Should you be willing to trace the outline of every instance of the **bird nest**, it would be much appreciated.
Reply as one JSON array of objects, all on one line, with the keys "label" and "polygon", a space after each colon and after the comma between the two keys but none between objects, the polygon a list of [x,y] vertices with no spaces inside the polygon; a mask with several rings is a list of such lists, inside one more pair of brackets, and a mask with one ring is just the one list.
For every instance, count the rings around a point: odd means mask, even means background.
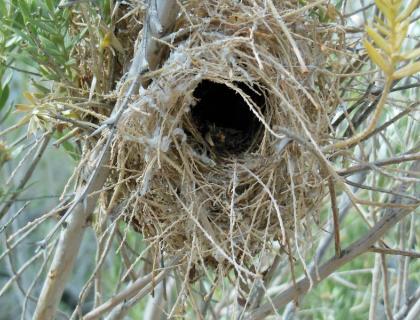
[{"label": "bird nest", "polygon": [[336,102],[334,82],[323,73],[329,60],[323,46],[333,34],[317,20],[317,9],[299,10],[299,1],[282,1],[270,9],[243,1],[191,1],[183,10],[175,29],[190,31],[174,38],[163,39],[171,49],[168,57],[160,69],[147,73],[144,78],[154,79],[147,88],[132,96],[128,107],[118,123],[117,133],[112,146],[112,170],[104,206],[108,207],[110,199],[123,215],[126,222],[153,244],[157,244],[165,254],[188,257],[191,266],[245,268],[256,270],[255,263],[262,253],[272,250],[275,242],[288,251],[286,243],[304,235],[293,232],[311,215],[317,222],[320,203],[325,194],[321,165],[309,145],[325,145],[329,138],[329,116]]}]

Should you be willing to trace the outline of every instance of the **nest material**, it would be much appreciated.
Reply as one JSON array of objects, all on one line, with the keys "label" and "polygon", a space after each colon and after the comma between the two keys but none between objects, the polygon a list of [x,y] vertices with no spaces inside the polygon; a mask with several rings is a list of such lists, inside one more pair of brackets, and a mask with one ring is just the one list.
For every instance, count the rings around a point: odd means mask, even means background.
[{"label": "nest material", "polygon": [[[292,33],[296,48],[285,35],[284,28],[271,10],[264,8],[263,2],[229,1],[191,1],[184,9],[176,30],[192,29],[188,36],[173,40],[169,57],[161,68],[146,75],[154,81],[134,97],[118,125],[118,134],[113,146],[113,172],[109,182],[116,187],[107,197],[116,205],[122,206],[126,221],[151,242],[160,244],[166,254],[188,256],[194,265],[199,264],[230,267],[240,261],[244,266],[251,265],[258,253],[268,251],[275,240],[285,244],[285,237],[293,238],[294,228],[310,215],[317,217],[321,199],[324,195],[323,181],[318,160],[305,146],[278,132],[281,127],[311,143],[325,144],[328,139],[329,107],[335,103],[333,83],[321,72],[327,59],[321,49],[330,36],[309,10],[287,16],[283,22]],[[299,7],[297,1],[281,1],[276,8],[279,14],[288,13]],[[303,58],[308,70],[303,69],[298,54]]]}]

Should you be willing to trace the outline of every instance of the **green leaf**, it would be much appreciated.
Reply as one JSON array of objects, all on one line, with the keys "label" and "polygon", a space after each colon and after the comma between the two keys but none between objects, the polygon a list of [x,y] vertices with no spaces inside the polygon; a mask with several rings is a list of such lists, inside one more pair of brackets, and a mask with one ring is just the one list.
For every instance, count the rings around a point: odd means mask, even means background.
[{"label": "green leaf", "polygon": [[0,123],[4,122],[12,112],[14,109],[14,107],[13,102],[10,104],[9,104],[8,108],[4,114],[2,118],[0,118]]},{"label": "green leaf", "polygon": [[73,160],[78,161],[80,160],[80,156],[77,150],[73,144],[67,141],[66,141],[61,144],[66,151],[67,153]]},{"label": "green leaf", "polygon": [[45,3],[48,9],[52,12],[54,12],[55,8],[55,1],[51,0],[46,0]]},{"label": "green leaf", "polygon": [[40,21],[39,23],[39,27],[44,31],[51,34],[51,35],[55,35],[57,32],[57,28],[52,23],[48,23],[44,21]]},{"label": "green leaf", "polygon": [[7,12],[6,1],[0,1],[0,16],[2,17],[7,16]]},{"label": "green leaf", "polygon": [[0,110],[5,106],[8,99],[9,98],[10,90],[8,85],[4,86],[6,87],[0,88]]},{"label": "green leaf", "polygon": [[29,7],[26,1],[24,0],[19,0],[18,3],[18,5],[21,11],[22,17],[23,15],[24,20],[26,20],[30,18],[31,12]]},{"label": "green leaf", "polygon": [[[68,141],[63,141],[60,145],[63,147],[66,152],[72,159],[77,161],[80,160],[80,155],[78,151],[78,149],[72,142]],[[54,136],[57,140],[64,136],[68,131],[67,130],[63,132],[58,132],[57,130],[54,134]]]},{"label": "green leaf", "polygon": [[3,87],[9,84],[12,78],[13,74],[14,73],[10,72],[6,74],[8,75],[4,78],[3,83]]},{"label": "green leaf", "polygon": [[32,81],[32,85],[40,92],[44,94],[47,94],[51,92],[51,90],[46,87],[42,85],[38,82],[34,81]]}]

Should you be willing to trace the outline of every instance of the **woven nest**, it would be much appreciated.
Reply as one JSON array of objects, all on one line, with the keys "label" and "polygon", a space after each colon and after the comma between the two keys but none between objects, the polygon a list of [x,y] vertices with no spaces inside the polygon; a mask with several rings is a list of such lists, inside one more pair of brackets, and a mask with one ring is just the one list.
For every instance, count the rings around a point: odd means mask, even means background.
[{"label": "woven nest", "polygon": [[[161,69],[145,75],[153,80],[148,87],[134,96],[118,124],[118,131],[112,147],[112,173],[109,182],[115,189],[104,198],[111,199],[120,206],[126,222],[143,235],[145,239],[160,246],[167,255],[187,256],[193,265],[217,266],[229,269],[239,261],[244,266],[250,266],[259,253],[269,251],[275,242],[285,246],[287,239],[294,239],[295,225],[303,223],[308,216],[317,218],[321,200],[325,194],[319,161],[306,146],[285,135],[286,130],[305,141],[322,145],[328,142],[329,107],[336,103],[334,85],[322,72],[328,59],[321,48],[331,36],[308,9],[285,17],[283,22],[293,35],[294,47],[284,33],[284,28],[271,10],[244,1],[192,1],[182,9],[176,30],[191,29],[187,35],[172,41],[169,55]],[[298,7],[298,1],[281,2],[276,7],[278,14],[290,13]]]}]

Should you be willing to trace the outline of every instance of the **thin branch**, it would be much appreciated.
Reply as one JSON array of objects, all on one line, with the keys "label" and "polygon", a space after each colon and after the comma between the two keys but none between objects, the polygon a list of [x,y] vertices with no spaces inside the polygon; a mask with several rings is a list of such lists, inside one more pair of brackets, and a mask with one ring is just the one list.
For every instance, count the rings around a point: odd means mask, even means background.
[{"label": "thin branch", "polygon": [[358,188],[372,191],[377,192],[384,193],[396,196],[405,197],[408,199],[413,199],[411,200],[419,201],[420,199],[413,196],[412,196],[397,192],[388,190],[382,188],[376,187],[367,186],[363,184],[359,184],[348,180],[346,178],[346,184],[348,184],[352,186],[358,187]]},{"label": "thin branch", "polygon": [[368,139],[387,128],[394,123],[404,116],[408,114],[413,111],[414,107],[419,105],[419,103],[417,102],[409,106],[403,111],[398,114],[397,115],[378,127],[369,134],[364,137],[364,139],[360,140],[360,142],[364,141]]},{"label": "thin branch", "polygon": [[333,215],[334,238],[335,240],[335,252],[337,258],[341,255],[340,238],[340,234],[339,215],[339,210],[337,204],[336,193],[333,178],[329,176],[328,181],[328,186],[330,194],[332,211]]},{"label": "thin branch", "polygon": [[403,155],[387,159],[382,160],[378,160],[371,163],[367,163],[356,165],[346,169],[342,170],[338,170],[337,173],[341,176],[347,176],[360,172],[369,170],[373,170],[375,167],[379,167],[411,161],[415,161],[420,160],[420,153],[417,153],[413,154],[403,154]]},{"label": "thin branch", "polygon": [[38,77],[42,77],[42,75],[38,73],[27,70],[22,69],[18,67],[13,66],[12,64],[14,61],[13,59],[11,62],[7,64],[3,61],[0,61],[0,64],[4,66],[6,68],[8,68],[15,71],[30,75]]},{"label": "thin branch", "polygon": [[364,11],[374,6],[375,5],[374,1],[373,3],[367,5],[352,12],[347,14],[343,15],[344,18],[348,18],[359,13]]},{"label": "thin branch", "polygon": [[391,79],[387,79],[383,90],[379,100],[372,118],[368,125],[366,129],[345,140],[337,142],[331,145],[324,147],[324,151],[338,150],[340,149],[349,148],[359,143],[374,131],[377,123],[382,113],[382,111],[386,103],[388,95],[391,89],[392,83]]},{"label": "thin branch", "polygon": [[377,309],[379,297],[379,291],[381,275],[380,261],[380,257],[376,254],[374,264],[372,272],[371,288],[370,295],[369,311],[368,316],[368,320],[376,320],[377,313]]},{"label": "thin branch", "polygon": [[[88,313],[81,319],[86,320],[92,320],[97,319],[107,312],[111,310],[121,303],[125,301],[131,305],[139,300],[147,294],[151,292],[158,283],[163,280],[169,271],[173,269],[176,265],[178,259],[173,259],[173,261],[169,263],[169,266],[164,269],[157,275],[155,275],[155,270],[146,276],[137,280],[124,289],[119,293],[114,295],[114,296],[104,303]],[[129,302],[132,297],[134,301]]]},{"label": "thin branch", "polygon": [[16,187],[16,191],[11,193],[10,198],[5,201],[0,211],[0,220],[6,214],[20,193],[24,188],[26,184],[32,176],[33,173],[47,147],[51,137],[51,132],[49,132],[44,135],[43,139],[38,148],[33,156],[31,161],[26,171]]},{"label": "thin branch", "polygon": [[[320,263],[327,250],[326,250],[332,241],[333,237],[333,222],[331,218],[329,225],[328,230],[326,234],[322,240],[321,240],[316,252],[315,257],[315,261],[312,268],[317,268],[319,263]],[[342,221],[349,211],[351,207],[352,202],[348,195],[342,195],[339,206],[339,221]],[[354,178],[356,182],[362,183],[366,177],[366,173],[360,173]],[[354,188],[352,191],[353,193],[357,192],[358,188]]]},{"label": "thin branch", "polygon": [[418,319],[418,317],[420,313],[420,298],[413,306],[408,313],[406,318],[404,319],[407,320],[414,320]]},{"label": "thin branch", "polygon": [[[72,206],[68,210],[63,219],[68,213],[72,213],[69,218],[67,225],[62,231],[56,251],[47,276],[43,286],[33,318],[35,320],[51,320],[55,318],[55,314],[67,282],[71,274],[83,237],[87,219],[94,210],[99,193],[87,198],[84,202],[82,198],[85,193],[88,195],[102,187],[108,175],[108,169],[99,165],[92,175],[92,182],[86,186],[81,186],[78,191],[76,196],[79,200]],[[104,147],[105,157],[101,158],[108,163],[109,158],[109,154]]]},{"label": "thin branch", "polygon": [[388,320],[392,320],[393,319],[392,314],[389,295],[389,289],[388,272],[386,262],[386,258],[385,254],[381,253],[380,256],[381,267],[383,278],[383,297],[385,312],[386,316]]},{"label": "thin branch", "polygon": [[412,296],[408,298],[407,302],[401,307],[395,315],[394,318],[396,320],[401,320],[406,319],[407,313],[410,312],[410,311],[416,302],[420,301],[420,287],[419,287]]},{"label": "thin branch", "polygon": [[373,247],[370,248],[369,251],[377,253],[379,253],[391,255],[397,255],[409,257],[419,259],[420,257],[420,252],[415,252],[411,251],[401,250],[386,248],[381,248],[373,246]]}]

